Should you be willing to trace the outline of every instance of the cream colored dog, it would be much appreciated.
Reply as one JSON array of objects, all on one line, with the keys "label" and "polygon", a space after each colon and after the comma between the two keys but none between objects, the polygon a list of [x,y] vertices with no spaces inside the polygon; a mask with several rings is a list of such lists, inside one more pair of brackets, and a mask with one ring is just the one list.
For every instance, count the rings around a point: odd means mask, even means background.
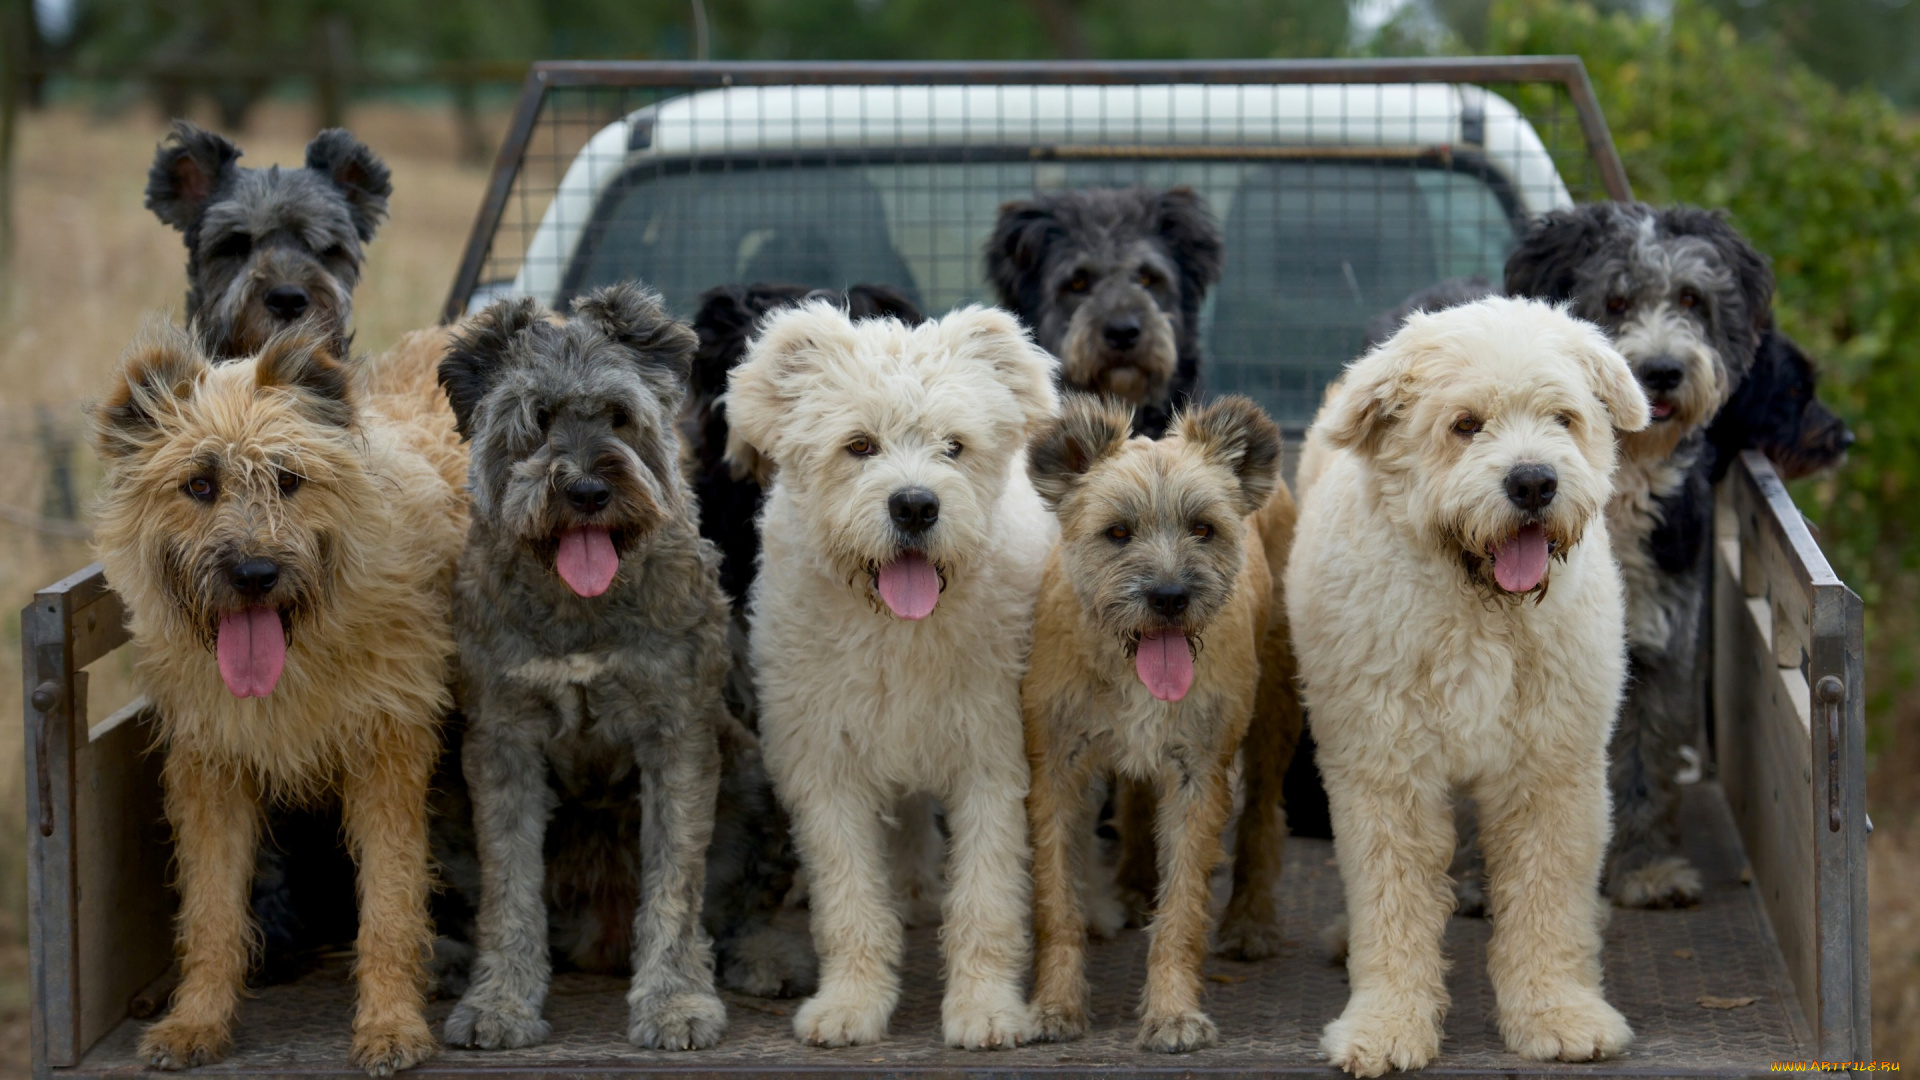
[{"label": "cream colored dog", "polygon": [[1453,902],[1446,871],[1454,848],[1451,799],[1458,788],[1479,802],[1493,931],[1488,960],[1502,1034],[1513,1052],[1537,1060],[1610,1057],[1632,1041],[1627,1022],[1603,997],[1599,956],[1603,908],[1596,889],[1609,834],[1606,746],[1621,696],[1625,665],[1623,589],[1602,516],[1614,466],[1614,432],[1645,428],[1650,408],[1626,364],[1597,329],[1539,302],[1494,298],[1409,320],[1396,336],[1351,366],[1309,430],[1298,533],[1286,572],[1289,614],[1330,805],[1349,918],[1350,1002],[1321,1038],[1329,1061],[1361,1077],[1428,1065],[1438,1049],[1448,1001],[1440,942]]},{"label": "cream colored dog", "polygon": [[1029,481],[1023,452],[1030,430],[1054,412],[1053,362],[1004,311],[969,308],[911,329],[894,320],[853,321],[824,303],[775,313],[732,376],[726,405],[733,439],[750,445],[778,470],[760,521],[764,554],[750,599],[751,648],[766,765],[791,816],[809,884],[813,934],[821,962],[820,989],[794,1016],[798,1038],[824,1047],[871,1043],[883,1037],[899,995],[902,922],[890,888],[886,828],[904,797],[930,792],[942,801],[951,835],[942,940],[946,955],[944,1038],[953,1047],[1011,1048],[1032,1033],[1020,983],[1029,957],[1025,755],[1018,685],[1027,665],[1035,596],[1058,529]]}]

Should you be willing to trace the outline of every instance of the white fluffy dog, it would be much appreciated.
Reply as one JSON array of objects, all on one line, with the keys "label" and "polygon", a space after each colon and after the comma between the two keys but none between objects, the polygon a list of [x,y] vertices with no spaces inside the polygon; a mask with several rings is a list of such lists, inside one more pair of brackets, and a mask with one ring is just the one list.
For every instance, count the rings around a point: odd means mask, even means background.
[{"label": "white fluffy dog", "polygon": [[883,1037],[898,997],[903,930],[891,890],[885,829],[904,796],[929,792],[943,801],[952,838],[943,931],[947,982],[942,1015],[947,1044],[980,1049],[1017,1046],[1032,1030],[1020,984],[1028,962],[1028,854],[1024,800],[1029,785],[1018,688],[1028,660],[1035,596],[1058,528],[1028,481],[1023,449],[1030,429],[1054,413],[1053,362],[1004,311],[971,307],[911,329],[894,320],[853,321],[819,302],[773,315],[731,379],[726,409],[735,441],[749,444],[778,470],[762,515],[763,560],[750,597],[751,645],[766,765],[792,818],[809,883],[814,941],[821,957],[820,989],[794,1017],[797,1037],[823,1047],[870,1043]]},{"label": "white fluffy dog", "polygon": [[1440,937],[1454,904],[1446,872],[1454,847],[1451,795],[1460,788],[1479,800],[1493,929],[1488,959],[1503,1037],[1511,1050],[1531,1059],[1589,1060],[1616,1054],[1633,1038],[1627,1023],[1601,994],[1599,875],[1610,829],[1606,747],[1621,696],[1625,665],[1623,591],[1603,519],[1614,463],[1614,433],[1647,426],[1650,407],[1627,365],[1599,330],[1541,302],[1496,298],[1410,319],[1399,333],[1350,367],[1309,430],[1298,532],[1286,573],[1289,616],[1330,804],[1349,920],[1350,1002],[1321,1038],[1330,1062],[1362,1077],[1427,1065],[1438,1050],[1447,1005]]}]

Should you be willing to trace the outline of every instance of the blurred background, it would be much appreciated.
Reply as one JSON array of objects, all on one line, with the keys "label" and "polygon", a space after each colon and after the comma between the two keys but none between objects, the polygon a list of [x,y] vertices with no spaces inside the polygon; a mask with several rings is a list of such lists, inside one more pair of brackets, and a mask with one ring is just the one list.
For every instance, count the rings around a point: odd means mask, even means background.
[{"label": "blurred background", "polygon": [[294,163],[318,126],[348,124],[393,167],[392,219],[373,242],[356,305],[357,345],[374,351],[438,316],[526,63],[541,58],[881,59],[1152,58],[1574,53],[1583,56],[1639,198],[1722,206],[1775,264],[1779,323],[1823,361],[1822,395],[1860,436],[1843,470],[1798,484],[1794,494],[1842,576],[1866,598],[1869,652],[1875,1056],[1920,1061],[1920,636],[1920,139],[1920,0],[1178,0],[244,0],[0,0],[0,618],[7,654],[0,666],[0,1075],[25,1075],[26,1057],[24,827],[17,613],[35,590],[88,562],[88,496],[99,473],[81,437],[80,402],[101,392],[125,342],[148,311],[179,312],[185,289],[181,240],[140,206],[147,165],[169,116],[185,116],[234,136],[251,164]]}]

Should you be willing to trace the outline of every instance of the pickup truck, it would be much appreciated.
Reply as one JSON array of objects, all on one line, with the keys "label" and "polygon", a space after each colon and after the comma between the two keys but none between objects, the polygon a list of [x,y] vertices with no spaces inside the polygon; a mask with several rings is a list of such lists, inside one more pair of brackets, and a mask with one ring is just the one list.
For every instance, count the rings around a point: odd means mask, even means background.
[{"label": "pickup truck", "polygon": [[[930,312],[988,298],[980,251],[1002,201],[1052,187],[1187,184],[1204,195],[1226,234],[1226,272],[1206,303],[1203,393],[1244,392],[1258,399],[1297,441],[1327,383],[1364,343],[1367,321],[1423,285],[1474,273],[1496,279],[1518,232],[1532,216],[1588,198],[1630,199],[1627,180],[1577,57],[1436,60],[993,64],[543,63],[531,70],[444,312],[450,320],[500,295],[531,295],[556,306],[596,284],[638,277],[689,316],[702,290],[729,282],[895,285]],[[1606,987],[1639,1036],[1625,1057],[1593,1065],[1540,1065],[1507,1054],[1495,1027],[1483,920],[1454,918],[1447,934],[1453,1006],[1436,1072],[1746,1076],[1783,1063],[1869,1059],[1861,602],[1832,570],[1767,459],[1747,451],[1717,491],[1711,700],[1702,704],[1701,775],[1685,795],[1686,852],[1708,880],[1703,902],[1685,911],[1614,911],[1605,935]],[[142,702],[90,701],[87,671],[127,642],[121,602],[96,565],[43,589],[22,615],[29,808],[33,1075],[37,1078],[128,1076],[140,1023],[165,1006],[173,906],[150,723]],[[552,1039],[526,1051],[446,1051],[417,1070],[422,1076],[1179,1075],[1325,1071],[1318,1032],[1345,1004],[1346,982],[1319,942],[1342,903],[1328,840],[1291,839],[1281,891],[1288,948],[1262,963],[1208,962],[1209,1009],[1223,1035],[1218,1046],[1173,1060],[1129,1049],[1147,942],[1134,930],[1090,950],[1096,1027],[1084,1041],[973,1055],[940,1045],[938,943],[931,928],[910,934],[903,995],[888,1042],[849,1050],[809,1050],[791,1038],[792,1002],[727,995],[732,1028],[718,1049],[686,1055],[637,1050],[623,1041],[623,983],[607,977],[560,974],[547,1007]],[[223,1075],[346,1075],[352,991],[344,955],[246,1001]]]}]

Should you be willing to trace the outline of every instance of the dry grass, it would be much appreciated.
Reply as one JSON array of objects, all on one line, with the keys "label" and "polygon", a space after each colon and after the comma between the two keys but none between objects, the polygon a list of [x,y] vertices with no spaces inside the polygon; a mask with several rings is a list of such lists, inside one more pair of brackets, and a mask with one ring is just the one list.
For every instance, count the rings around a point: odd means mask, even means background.
[{"label": "dry grass", "polygon": [[[179,236],[141,208],[145,174],[155,143],[165,133],[163,118],[144,109],[108,117],[77,107],[58,107],[26,116],[20,138],[15,257],[0,286],[0,512],[46,513],[51,463],[62,440],[70,442],[75,486],[83,504],[98,472],[84,443],[80,404],[103,393],[125,343],[149,312],[181,313],[185,254]],[[402,332],[437,319],[484,187],[485,171],[460,166],[452,117],[443,111],[368,104],[353,113],[349,124],[392,165],[395,189],[390,223],[373,242],[357,305],[358,347],[384,349]],[[51,536],[0,518],[0,606],[7,637],[0,673],[0,1075],[25,1075],[24,810],[17,613],[37,588],[89,562],[84,541]],[[269,105],[237,140],[246,152],[244,165],[298,164],[314,126],[309,109]],[[97,672],[92,695],[96,713],[119,704]]]}]

